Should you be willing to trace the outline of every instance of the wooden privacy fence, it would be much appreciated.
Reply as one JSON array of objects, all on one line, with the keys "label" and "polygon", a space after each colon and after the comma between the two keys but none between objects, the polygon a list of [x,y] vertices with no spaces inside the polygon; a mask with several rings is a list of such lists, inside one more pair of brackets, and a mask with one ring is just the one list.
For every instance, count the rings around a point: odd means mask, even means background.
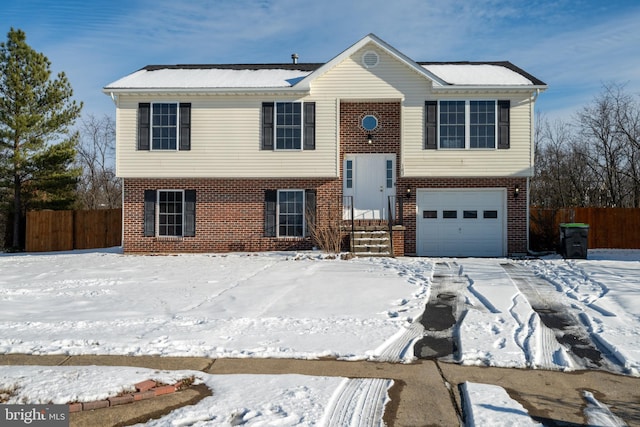
[{"label": "wooden privacy fence", "polygon": [[531,249],[536,250],[555,250],[559,242],[559,224],[564,223],[584,223],[589,224],[588,248],[599,248],[640,249],[640,208],[579,208],[545,209],[533,207],[530,210],[530,217]]},{"label": "wooden privacy fence", "polygon": [[33,211],[27,212],[26,231],[26,251],[35,252],[99,248],[117,246],[121,246],[122,228],[122,209],[103,209],[105,210],[57,211]]}]

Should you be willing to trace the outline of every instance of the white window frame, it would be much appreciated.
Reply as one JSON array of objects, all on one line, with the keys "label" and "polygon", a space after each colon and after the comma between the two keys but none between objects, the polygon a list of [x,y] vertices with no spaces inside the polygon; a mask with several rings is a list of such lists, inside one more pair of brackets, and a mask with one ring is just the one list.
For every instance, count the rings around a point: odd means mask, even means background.
[{"label": "white window frame", "polygon": [[[437,148],[443,150],[498,150],[498,99],[443,99],[438,101],[437,120]],[[464,101],[465,105],[464,109],[465,115],[464,148],[454,147],[456,148],[442,147],[441,144],[441,124],[440,120],[441,102],[450,102],[452,101]],[[480,102],[483,101],[494,102],[494,147],[471,147],[471,102]]]},{"label": "white window frame", "polygon": [[[155,219],[156,228],[155,233],[157,237],[165,238],[180,237],[184,237],[185,217],[185,191],[181,189],[158,189],[156,192],[156,221]],[[161,218],[160,205],[161,204],[160,195],[162,193],[166,193],[168,192],[177,193],[181,193],[181,205],[182,203],[181,212],[181,234],[177,235],[177,234],[170,235],[166,234],[164,235],[160,234],[160,216]]]},{"label": "white window frame", "polygon": [[[274,151],[304,151],[304,103],[301,101],[275,101],[273,111],[274,111],[273,124],[273,141]],[[281,104],[298,104],[300,107],[300,148],[278,148],[278,139],[277,135],[278,125],[277,119],[278,105]]]},{"label": "white window frame", "polygon": [[[277,189],[276,206],[276,236],[279,238],[303,238],[306,234],[306,197],[304,189]],[[297,192],[302,193],[302,234],[298,236],[280,235],[280,195],[284,192]]]},{"label": "white window frame", "polygon": [[[180,103],[176,101],[157,101],[149,103],[151,109],[150,113],[149,140],[150,142],[149,147],[150,151],[178,151],[180,146]],[[176,106],[176,123],[175,127],[176,133],[176,148],[154,148],[154,141],[153,134],[154,126],[153,122],[155,105],[159,104],[172,104]]]}]

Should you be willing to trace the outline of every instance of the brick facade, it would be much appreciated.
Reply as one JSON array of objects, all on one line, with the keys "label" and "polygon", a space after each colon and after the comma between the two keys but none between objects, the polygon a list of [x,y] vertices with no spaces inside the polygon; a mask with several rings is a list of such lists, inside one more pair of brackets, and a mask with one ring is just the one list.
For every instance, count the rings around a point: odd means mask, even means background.
[{"label": "brick facade", "polygon": [[[265,208],[265,190],[286,189],[314,189],[317,193],[317,222],[326,221],[332,206],[342,195],[342,183],[341,179],[124,179],[123,222],[123,247],[125,252],[140,253],[207,252],[295,250],[311,249],[313,244],[309,238],[284,238],[264,237]],[[507,188],[507,254],[523,253],[527,252],[527,178],[402,178],[400,172],[400,162],[396,160],[396,189],[398,195],[404,197],[407,188],[411,189],[412,197],[404,200],[404,230],[399,229],[394,232],[394,255],[416,254],[416,212],[415,195],[417,189],[442,188]],[[368,153],[394,153],[399,160],[401,133],[401,105],[399,101],[387,102],[342,102],[340,106],[340,169],[343,163],[345,154]],[[161,237],[144,237],[144,190],[187,189],[196,190],[196,233],[194,237],[167,238]],[[360,126],[362,117],[368,114],[374,114],[379,120],[379,127],[370,133]],[[520,196],[514,197],[514,189],[516,185],[520,188]],[[372,143],[368,143],[368,134],[372,135]]]},{"label": "brick facade", "polygon": [[[293,179],[281,180],[277,179],[265,180],[237,179],[124,179],[123,220],[123,248],[125,252],[147,253],[198,252],[260,251],[312,249],[312,244],[309,238],[282,238],[264,237],[264,219],[265,190],[286,189],[316,189],[317,196],[318,221],[322,221],[329,204],[341,187],[340,181],[335,179]],[[189,189],[196,190],[196,232],[194,237],[145,237],[143,232],[144,226],[144,191],[158,189]]]},{"label": "brick facade", "polygon": [[[404,200],[403,217],[406,228],[405,243],[405,254],[416,254],[416,227],[417,223],[416,212],[416,194],[418,189],[442,189],[451,188],[462,189],[485,188],[506,188],[507,196],[507,255],[527,253],[527,225],[528,221],[527,210],[527,178],[400,178],[398,182],[398,193],[403,195],[407,188],[411,189],[412,197]],[[514,193],[515,186],[519,186],[519,194],[515,198]]]}]

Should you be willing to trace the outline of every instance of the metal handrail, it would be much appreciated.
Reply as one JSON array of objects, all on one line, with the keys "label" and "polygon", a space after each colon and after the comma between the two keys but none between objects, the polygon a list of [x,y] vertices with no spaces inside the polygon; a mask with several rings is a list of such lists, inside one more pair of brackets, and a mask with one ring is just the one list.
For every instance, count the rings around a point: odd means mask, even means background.
[{"label": "metal handrail", "polygon": [[395,206],[396,204],[394,200],[393,207],[394,208],[392,211],[392,198],[395,198],[395,196],[389,196],[388,199],[388,227],[390,246],[389,244],[390,250],[390,254],[392,257],[394,253],[393,248],[393,225],[394,220],[393,219],[395,211]]}]

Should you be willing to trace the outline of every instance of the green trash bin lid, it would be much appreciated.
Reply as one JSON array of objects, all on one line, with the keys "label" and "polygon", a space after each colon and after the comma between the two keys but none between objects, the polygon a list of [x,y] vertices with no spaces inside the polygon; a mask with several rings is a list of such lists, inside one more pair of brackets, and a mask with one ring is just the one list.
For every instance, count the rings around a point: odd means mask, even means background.
[{"label": "green trash bin lid", "polygon": [[561,223],[560,226],[562,228],[589,228],[589,224],[581,223]]}]

